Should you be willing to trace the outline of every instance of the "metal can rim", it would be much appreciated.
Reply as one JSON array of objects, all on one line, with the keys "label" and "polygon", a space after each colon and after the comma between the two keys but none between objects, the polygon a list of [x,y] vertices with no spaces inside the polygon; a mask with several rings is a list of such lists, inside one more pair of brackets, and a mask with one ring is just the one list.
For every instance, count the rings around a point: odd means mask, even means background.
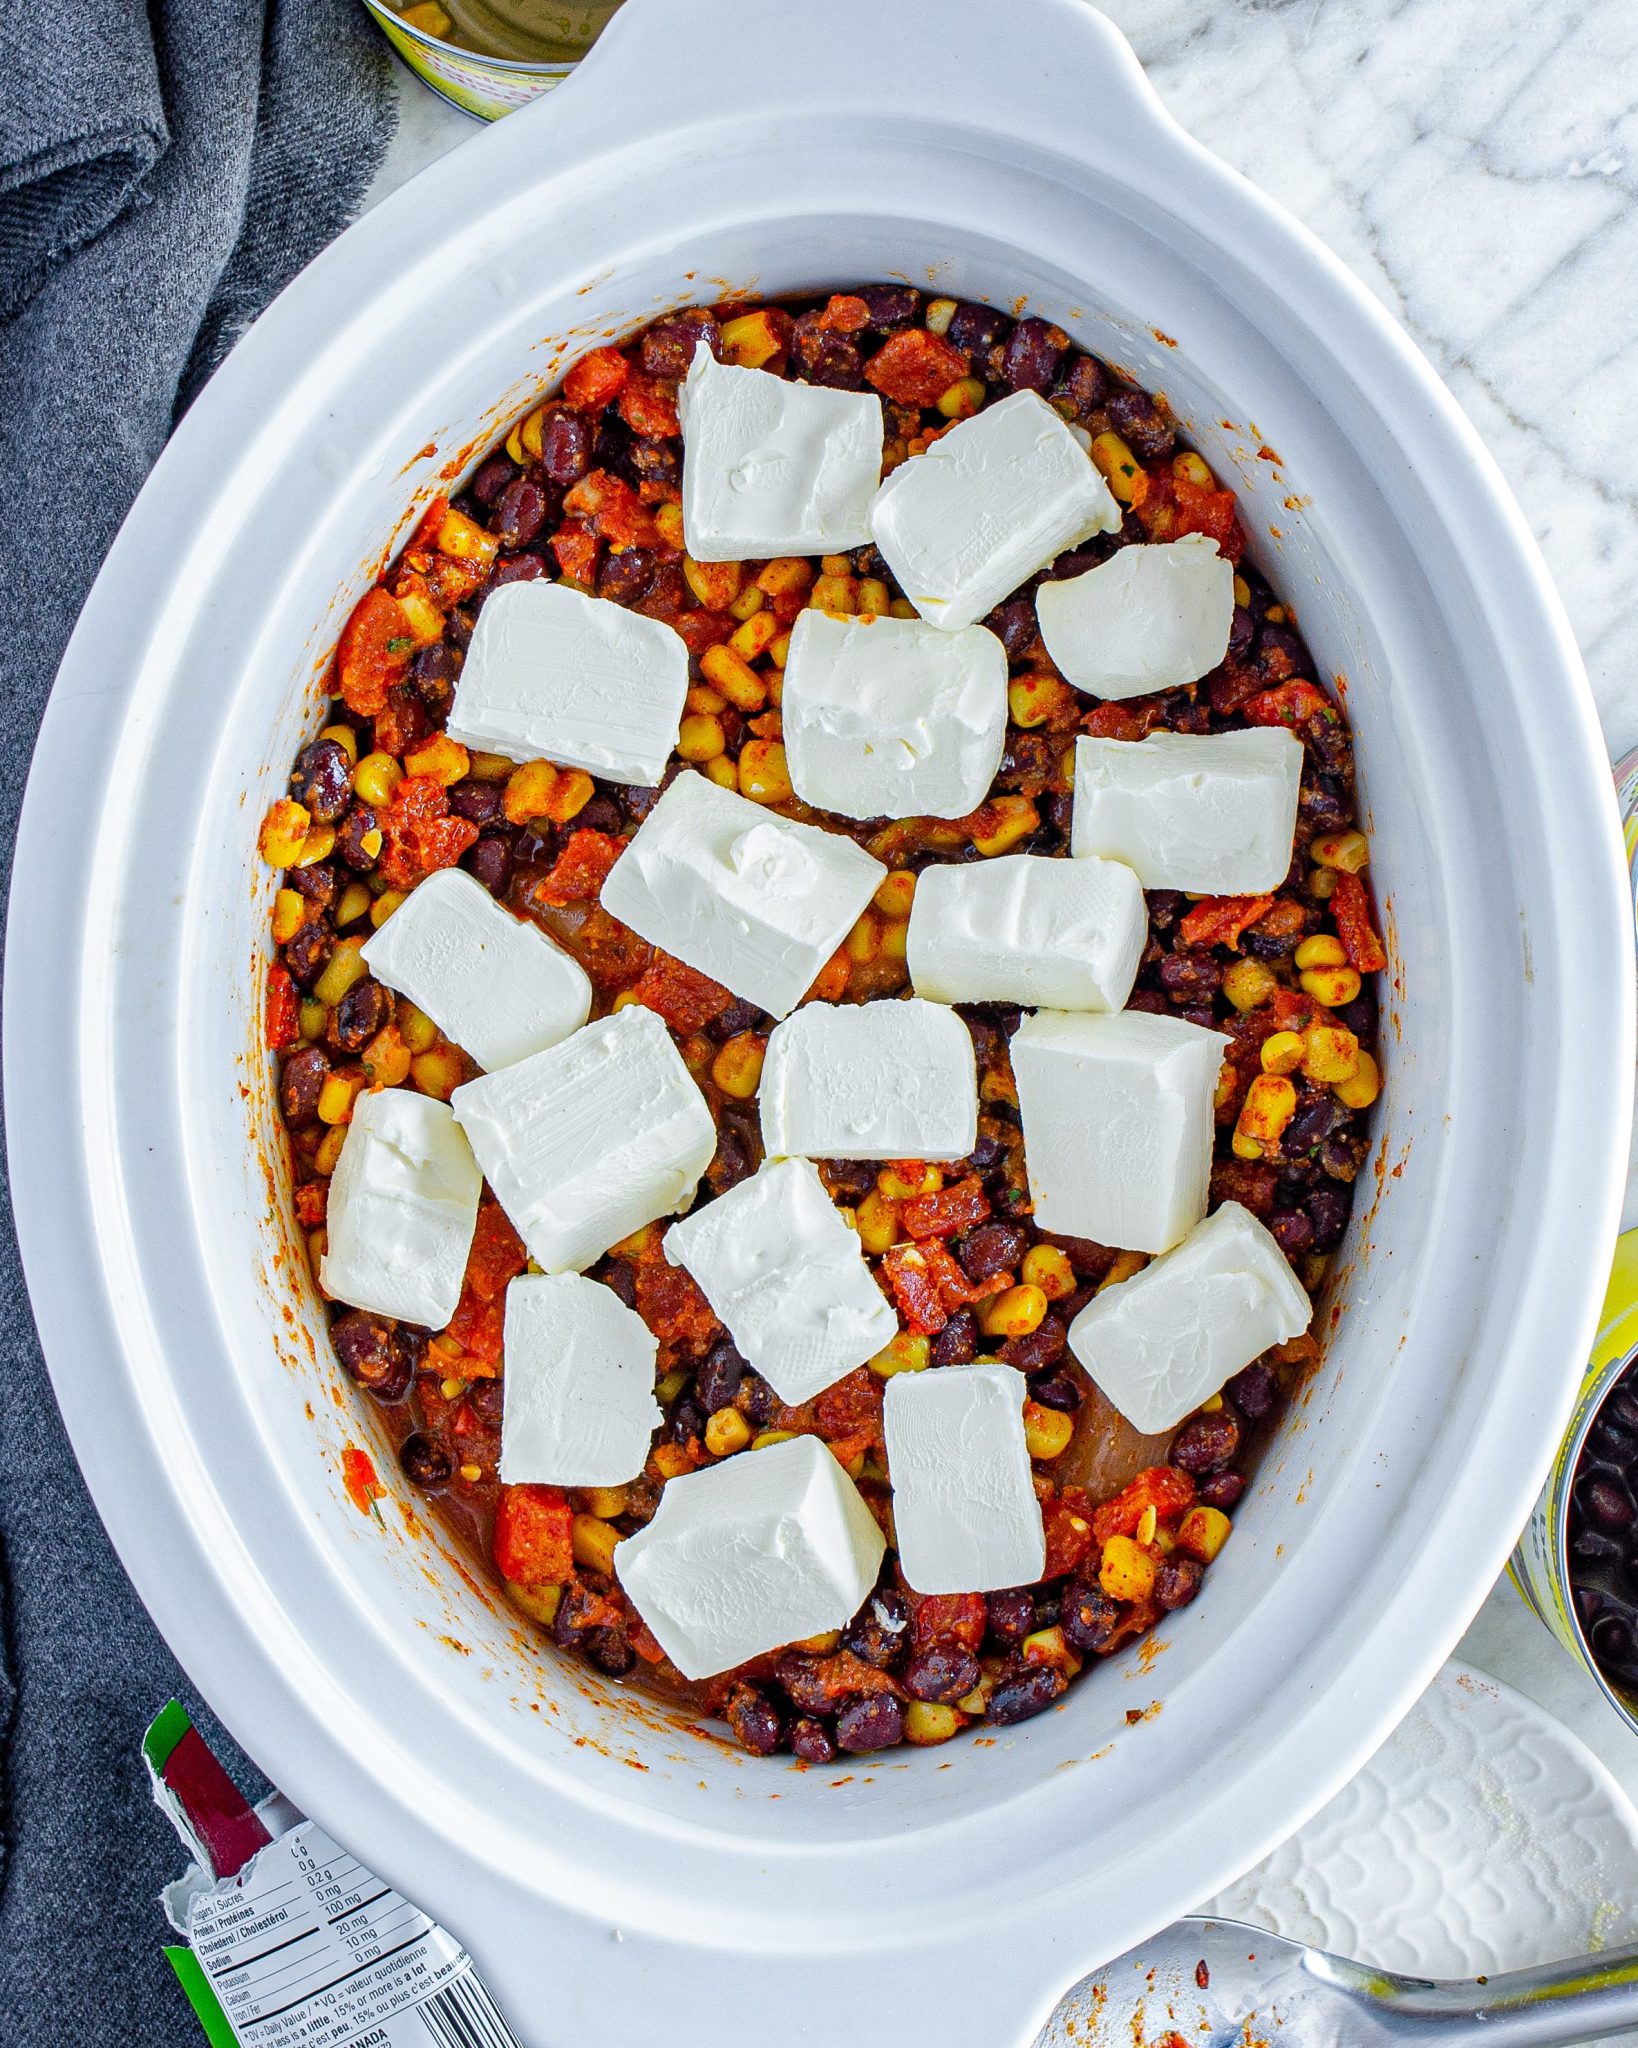
[{"label": "metal can rim", "polygon": [[364,4],[375,18],[384,26],[388,23],[415,42],[433,51],[450,54],[464,61],[501,72],[560,80],[579,59],[529,60],[510,58],[473,50],[433,35],[408,21],[384,0],[364,0]]}]

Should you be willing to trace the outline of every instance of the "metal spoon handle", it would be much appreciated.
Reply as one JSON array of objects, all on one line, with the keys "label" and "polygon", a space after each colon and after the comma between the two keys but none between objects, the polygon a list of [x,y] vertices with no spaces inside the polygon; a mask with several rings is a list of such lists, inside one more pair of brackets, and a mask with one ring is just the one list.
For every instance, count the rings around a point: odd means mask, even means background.
[{"label": "metal spoon handle", "polygon": [[1387,1984],[1362,1970],[1351,1987],[1376,2013],[1387,2036],[1405,2041],[1435,2038],[1456,2048],[1482,2041],[1494,2048],[1548,2048],[1638,2030],[1638,1947],[1628,1947],[1474,1981],[1424,1985]]}]

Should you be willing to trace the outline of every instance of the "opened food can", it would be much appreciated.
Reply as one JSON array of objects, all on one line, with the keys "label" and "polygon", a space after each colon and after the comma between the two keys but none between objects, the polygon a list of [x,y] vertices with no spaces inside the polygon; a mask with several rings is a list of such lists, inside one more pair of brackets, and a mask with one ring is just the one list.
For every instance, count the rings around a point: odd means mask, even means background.
[{"label": "opened food can", "polygon": [[562,81],[591,46],[616,9],[619,0],[450,0],[449,7],[430,0],[398,10],[381,0],[363,1],[401,58],[433,91],[476,119],[494,120],[514,111]]}]

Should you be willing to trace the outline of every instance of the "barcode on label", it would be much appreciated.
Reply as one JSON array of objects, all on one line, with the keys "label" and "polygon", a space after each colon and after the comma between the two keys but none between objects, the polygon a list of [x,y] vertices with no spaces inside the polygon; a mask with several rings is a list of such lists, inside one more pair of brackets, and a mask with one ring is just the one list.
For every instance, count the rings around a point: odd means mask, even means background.
[{"label": "barcode on label", "polygon": [[414,2008],[436,2048],[522,2048],[519,2042],[498,2011],[484,1986],[472,1975],[463,1975]]}]

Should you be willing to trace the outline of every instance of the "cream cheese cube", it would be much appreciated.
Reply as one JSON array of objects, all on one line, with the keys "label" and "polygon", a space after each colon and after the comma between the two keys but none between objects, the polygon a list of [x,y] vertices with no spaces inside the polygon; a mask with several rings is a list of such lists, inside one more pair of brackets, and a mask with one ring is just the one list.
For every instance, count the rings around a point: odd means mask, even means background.
[{"label": "cream cheese cube", "polygon": [[645,938],[775,1016],[783,1016],[799,1003],[881,882],[888,870],[849,838],[788,820],[692,772],[683,772],[669,785],[608,876],[600,893],[603,908]]},{"label": "cream cheese cube", "polygon": [[362,948],[362,957],[373,976],[417,1006],[485,1069],[501,1068],[559,1041],[587,1022],[592,998],[591,982],[580,965],[534,925],[504,909],[474,877],[455,867],[434,872],[416,887]]},{"label": "cream cheese cube", "polygon": [[1028,1174],[1038,1226],[1122,1249],[1159,1254],[1179,1242],[1206,1212],[1214,1127],[1214,1094],[1228,1038],[1179,1019],[1130,1010],[1107,1016],[1044,1011],[1025,1019],[1010,1039]]},{"label": "cream cheese cube", "polygon": [[695,560],[710,562],[843,552],[869,542],[869,508],[881,477],[884,429],[880,399],[873,393],[858,393],[801,384],[759,370],[719,364],[702,341],[677,397],[684,443],[682,507],[686,549]]},{"label": "cream cheese cube", "polygon": [[603,1284],[572,1274],[518,1276],[509,1283],[505,1296],[503,1413],[499,1478],[506,1484],[540,1483],[567,1486],[619,1486],[643,1471],[654,1432],[664,1419],[654,1391],[658,1342],[641,1318]]},{"label": "cream cheese cube", "polygon": [[1138,742],[1088,737],[1077,739],[1071,856],[1098,855],[1123,861],[1133,868],[1144,888],[1172,888],[1203,895],[1253,894],[1278,889],[1291,866],[1303,757],[1303,744],[1284,728],[1254,728],[1208,736],[1157,732]]},{"label": "cream cheese cube", "polygon": [[996,1360],[895,1375],[888,1381],[884,1406],[884,1432],[899,1560],[907,1585],[920,1594],[981,1592],[1034,1583],[1045,1568],[1045,1537],[1040,1505],[1034,1491],[1022,1411],[1027,1388],[1022,1374]]},{"label": "cream cheese cube", "polygon": [[671,626],[558,583],[540,579],[503,585],[485,600],[459,676],[446,728],[450,737],[521,762],[541,758],[620,783],[657,786],[677,739],[688,683],[688,648]]},{"label": "cream cheese cube", "polygon": [[690,1681],[709,1677],[768,1651],[847,1624],[875,1586],[886,1544],[871,1511],[828,1447],[815,1436],[805,1435],[759,1450],[743,1452],[706,1469],[670,1480],[652,1522],[617,1546],[613,1562],[620,1584],[672,1662]]},{"label": "cream cheese cube", "polygon": [[870,1160],[915,1159],[938,1161],[966,1159],[977,1143],[977,1074],[972,1038],[964,1022],[947,1006],[914,998],[841,1005],[808,1002],[776,1027],[768,1039],[759,1089],[763,1146],[768,1156]]},{"label": "cream cheese cube", "polygon": [[459,1301],[478,1208],[482,1175],[448,1105],[408,1089],[390,1088],[362,1094],[356,1100],[329,1191],[326,1243],[318,1277],[326,1294],[351,1306],[436,1329],[448,1323]]},{"label": "cream cheese cube", "polygon": [[1149,929],[1142,889],[1130,867],[1090,856],[1078,860],[1014,854],[968,865],[942,864],[926,868],[918,879],[907,935],[907,962],[916,992],[939,1002],[1014,1002],[1033,1007],[1106,1012],[1120,1011],[1131,992]]},{"label": "cream cheese cube", "polygon": [[1172,1250],[1132,1278],[1103,1291],[1078,1314],[1067,1333],[1070,1349],[1115,1407],[1138,1431],[1151,1436],[1169,1431],[1272,1345],[1290,1340],[1308,1329],[1313,1307],[1272,1235],[1246,1208],[1233,1201],[1223,1203]]},{"label": "cream cheese cube", "polygon": [[1191,535],[1174,542],[1122,547],[1105,562],[1075,577],[1043,583],[1036,592],[1036,618],[1048,653],[1064,677],[1076,687],[1105,700],[1122,700],[1194,682],[1219,665],[1226,653],[1234,610],[1234,568],[1206,535]]},{"label": "cream cheese cube", "polygon": [[747,1362],[792,1406],[810,1399],[884,1348],[898,1332],[898,1320],[866,1266],[858,1236],[845,1224],[809,1161],[789,1159],[769,1163],[666,1232],[665,1256],[690,1272]]},{"label": "cream cheese cube", "polygon": [[555,1046],[456,1089],[450,1102],[490,1185],[536,1263],[550,1273],[584,1270],[614,1244],[652,1220],[685,1209],[717,1143],[713,1115],[658,1014],[638,1004],[586,1025]]},{"label": "cream cheese cube", "polygon": [[965,817],[984,799],[1001,763],[1008,709],[1006,651],[995,635],[979,625],[949,633],[916,621],[887,617],[839,618],[811,608],[800,614],[792,630],[781,703],[784,741],[793,787],[805,803],[851,818]]},{"label": "cream cheese cube", "polygon": [[1061,416],[1035,392],[1025,390],[983,410],[939,437],[925,452],[902,463],[884,480],[871,511],[872,536],[905,594],[924,619],[951,632],[971,625],[1064,551],[1099,533],[1119,530],[1122,513],[1099,471]]}]

